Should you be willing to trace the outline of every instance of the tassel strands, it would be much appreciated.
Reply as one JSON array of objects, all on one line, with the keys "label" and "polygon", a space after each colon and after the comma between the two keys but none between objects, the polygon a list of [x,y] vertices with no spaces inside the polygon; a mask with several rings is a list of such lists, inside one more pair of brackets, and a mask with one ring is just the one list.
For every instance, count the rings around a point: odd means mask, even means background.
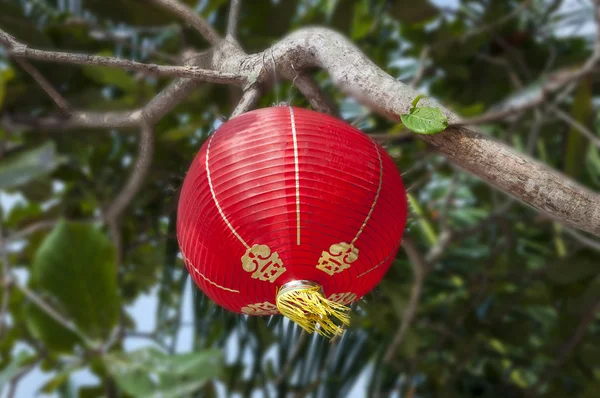
[{"label": "tassel strands", "polygon": [[310,334],[315,332],[326,337],[334,337],[343,333],[345,330],[334,321],[336,320],[344,326],[348,326],[350,322],[349,307],[327,299],[321,292],[321,287],[313,282],[307,281],[293,281],[282,286],[278,291],[276,299],[276,304],[280,313],[299,325]]}]

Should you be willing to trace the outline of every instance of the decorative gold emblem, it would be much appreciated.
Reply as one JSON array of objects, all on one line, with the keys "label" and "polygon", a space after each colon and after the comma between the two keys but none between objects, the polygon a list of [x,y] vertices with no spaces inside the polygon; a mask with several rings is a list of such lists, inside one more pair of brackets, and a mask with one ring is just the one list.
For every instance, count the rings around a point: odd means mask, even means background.
[{"label": "decorative gold emblem", "polygon": [[333,294],[328,297],[328,300],[344,305],[347,305],[353,302],[356,298],[356,294],[351,292],[346,292],[344,293],[337,293]]},{"label": "decorative gold emblem", "polygon": [[350,267],[350,265],[358,259],[359,250],[352,245],[345,242],[340,242],[342,243],[334,244],[330,247],[328,252],[323,251],[316,268],[330,275],[341,272]]},{"label": "decorative gold emblem", "polygon": [[242,308],[242,312],[249,315],[270,315],[279,313],[278,309],[276,305],[269,302],[250,304]]},{"label": "decorative gold emblem", "polygon": [[256,244],[249,248],[241,259],[243,269],[248,272],[253,272],[252,278],[264,281],[274,282],[278,277],[286,271],[282,261],[276,251],[272,253],[269,247],[265,245],[258,245]]}]

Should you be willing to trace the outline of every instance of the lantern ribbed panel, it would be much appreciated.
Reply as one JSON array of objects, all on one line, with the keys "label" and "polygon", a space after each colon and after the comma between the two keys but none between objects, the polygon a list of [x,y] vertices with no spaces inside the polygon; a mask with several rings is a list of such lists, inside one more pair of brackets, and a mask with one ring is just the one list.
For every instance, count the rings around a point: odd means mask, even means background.
[{"label": "lantern ribbed panel", "polygon": [[[187,267],[195,282],[212,300],[229,310],[239,312],[251,305],[266,303],[274,304],[277,287],[294,280],[309,280],[321,285],[325,296],[353,292],[352,300],[359,298],[375,287],[388,269],[399,247],[406,220],[407,207],[405,190],[399,173],[393,161],[383,148],[357,129],[333,117],[301,108],[273,107],[249,112],[233,119],[222,125],[201,148],[194,160],[184,181],[179,202],[177,232],[181,251]],[[273,281],[265,280],[242,267],[242,258],[253,245],[263,245],[278,256],[281,266],[265,274],[270,277],[277,269],[286,268]],[[346,269],[330,274],[317,266],[323,256],[327,257],[331,246],[345,242],[358,250],[358,256]],[[258,315],[278,312],[267,305]]]}]

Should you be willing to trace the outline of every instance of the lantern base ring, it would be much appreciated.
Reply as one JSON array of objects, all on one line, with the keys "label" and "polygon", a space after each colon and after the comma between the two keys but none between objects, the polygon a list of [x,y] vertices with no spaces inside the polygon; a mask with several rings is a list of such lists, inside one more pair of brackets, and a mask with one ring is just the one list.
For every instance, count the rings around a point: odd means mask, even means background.
[{"label": "lantern base ring", "polygon": [[315,282],[304,280],[297,280],[286,283],[277,290],[276,304],[280,313],[296,323],[309,333],[316,332],[327,337],[332,337],[342,334],[344,330],[343,326],[349,326],[350,319],[349,312],[349,307],[340,304],[327,299],[323,294],[321,286]]}]

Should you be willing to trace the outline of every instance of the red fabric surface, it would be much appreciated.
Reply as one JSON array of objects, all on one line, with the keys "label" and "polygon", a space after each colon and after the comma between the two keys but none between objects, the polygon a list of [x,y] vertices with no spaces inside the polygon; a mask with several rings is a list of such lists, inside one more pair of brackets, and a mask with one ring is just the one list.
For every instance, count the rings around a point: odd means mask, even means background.
[{"label": "red fabric surface", "polygon": [[[329,116],[302,108],[272,107],[248,112],[223,124],[202,147],[193,161],[183,184],[179,203],[177,232],[181,251],[193,280],[216,303],[231,311],[240,312],[247,305],[267,302],[275,305],[276,288],[291,280],[309,280],[320,284],[326,297],[336,294],[356,293],[356,300],[375,287],[387,271],[399,247],[407,216],[406,194],[399,171],[385,150],[362,132],[346,123]],[[257,279],[242,267],[242,257],[254,244],[268,246],[272,253],[276,251],[285,270],[274,282]],[[332,245],[343,242],[350,244],[357,235],[354,244],[359,257],[341,272],[330,275],[317,267],[320,258]]]}]

